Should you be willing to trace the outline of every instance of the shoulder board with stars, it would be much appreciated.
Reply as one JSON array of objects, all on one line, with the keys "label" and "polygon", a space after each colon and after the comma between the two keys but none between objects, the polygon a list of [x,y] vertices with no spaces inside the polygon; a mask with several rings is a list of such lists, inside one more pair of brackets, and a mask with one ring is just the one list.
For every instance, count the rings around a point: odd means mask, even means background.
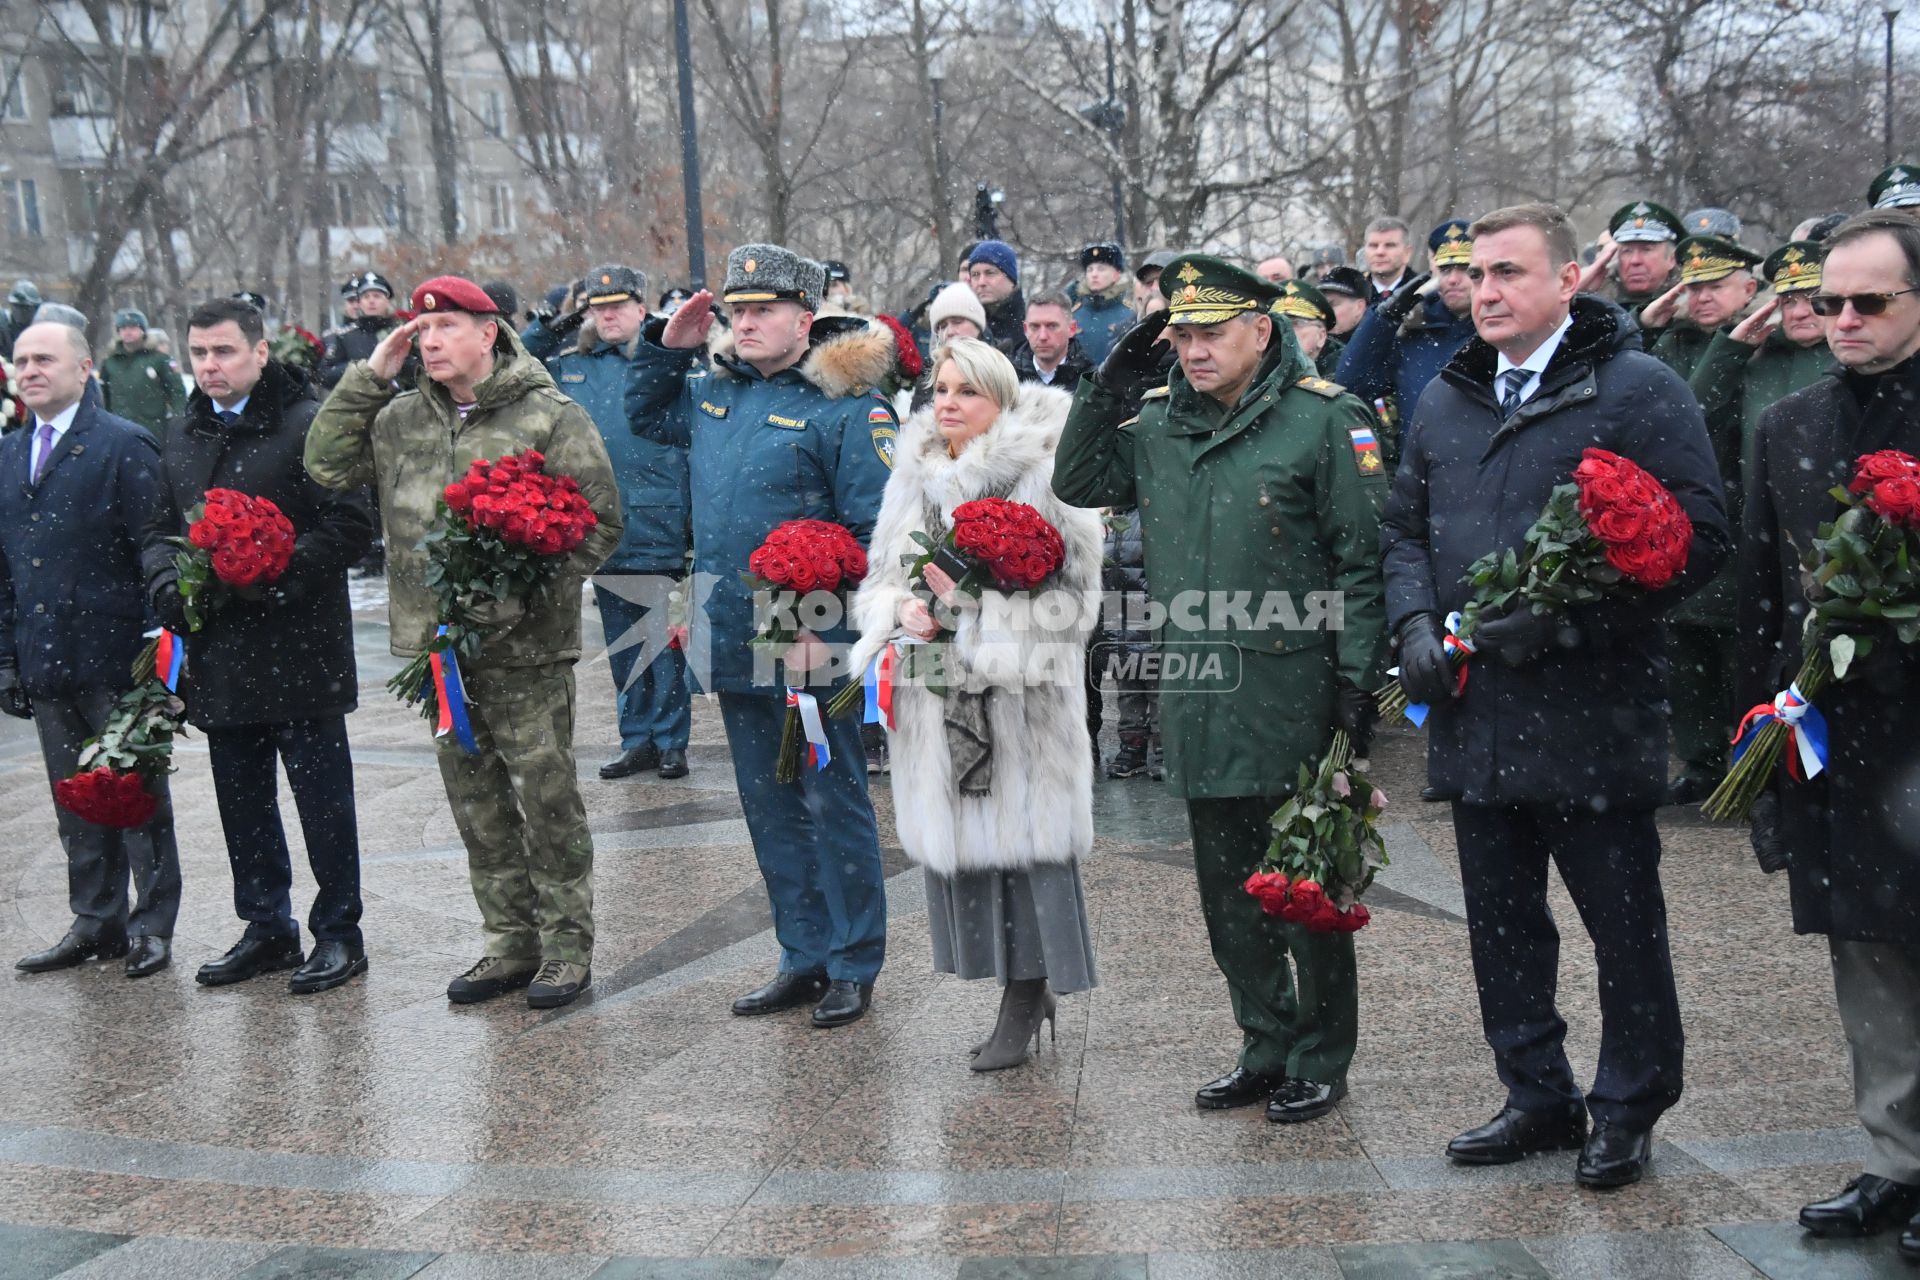
[{"label": "shoulder board with stars", "polygon": [[1346,393],[1346,388],[1340,384],[1315,376],[1309,376],[1301,378],[1295,385],[1329,399],[1336,398]]}]

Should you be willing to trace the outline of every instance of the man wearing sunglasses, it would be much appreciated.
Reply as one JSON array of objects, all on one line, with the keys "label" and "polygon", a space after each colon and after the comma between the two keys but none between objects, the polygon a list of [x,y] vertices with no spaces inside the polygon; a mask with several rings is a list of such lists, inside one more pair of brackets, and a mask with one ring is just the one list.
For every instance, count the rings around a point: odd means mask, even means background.
[{"label": "man wearing sunglasses", "polygon": [[[1789,868],[1794,930],[1828,936],[1840,1017],[1853,1058],[1856,1111],[1871,1141],[1862,1174],[1837,1195],[1802,1209],[1800,1225],[1817,1236],[1865,1236],[1905,1226],[1898,1248],[1910,1262],[1920,1258],[1920,1093],[1920,846],[1905,802],[1920,771],[1920,744],[1910,728],[1920,711],[1920,653],[1877,626],[1862,627],[1878,643],[1816,699],[1828,728],[1830,757],[1825,771],[1807,782],[1780,781],[1753,809],[1752,839],[1763,869]],[[1848,483],[1862,454],[1891,449],[1920,455],[1920,220],[1897,210],[1874,210],[1851,218],[1833,232],[1813,304],[1827,319],[1827,344],[1839,365],[1813,385],[1780,400],[1760,418],[1750,465],[1739,562],[1738,640],[1741,707],[1772,701],[1799,663],[1806,608],[1800,557],[1820,525],[1838,512],[1829,489]]]}]

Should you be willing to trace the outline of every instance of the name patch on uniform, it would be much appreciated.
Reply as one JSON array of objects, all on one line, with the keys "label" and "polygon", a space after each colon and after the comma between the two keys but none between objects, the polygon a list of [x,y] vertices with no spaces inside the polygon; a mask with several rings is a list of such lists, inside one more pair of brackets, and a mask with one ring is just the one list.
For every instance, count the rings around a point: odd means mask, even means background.
[{"label": "name patch on uniform", "polygon": [[703,399],[699,406],[704,413],[717,418],[726,418],[730,407],[716,405]]},{"label": "name patch on uniform", "polygon": [[562,375],[560,380],[564,383],[582,383],[586,381],[584,373],[568,373]]},{"label": "name patch on uniform", "polygon": [[1378,441],[1373,431],[1366,427],[1348,427],[1358,472],[1364,475],[1381,474],[1385,468]]},{"label": "name patch on uniform", "polygon": [[793,418],[775,414],[769,414],[767,420],[769,424],[792,430],[804,430],[807,425],[807,420]]}]

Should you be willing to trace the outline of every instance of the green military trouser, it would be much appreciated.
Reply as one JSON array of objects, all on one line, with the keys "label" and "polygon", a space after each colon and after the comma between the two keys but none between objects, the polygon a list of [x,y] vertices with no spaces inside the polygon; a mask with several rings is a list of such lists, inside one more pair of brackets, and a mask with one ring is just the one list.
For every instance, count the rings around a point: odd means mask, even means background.
[{"label": "green military trouser", "polygon": [[1686,774],[1716,782],[1725,774],[1731,733],[1736,720],[1734,704],[1735,650],[1733,630],[1676,622],[1670,626],[1669,663],[1670,725],[1675,747]]},{"label": "green military trouser", "polygon": [[[1313,932],[1268,914],[1243,886],[1264,856],[1271,838],[1270,818],[1284,801],[1275,798],[1190,799],[1188,806],[1200,898],[1214,957],[1228,984],[1234,1016],[1244,1033],[1240,1067],[1328,1084],[1342,1083],[1357,1047],[1358,997],[1353,935]],[[1289,954],[1298,975],[1290,971]]]},{"label": "green military trouser", "polygon": [[468,852],[472,888],[483,918],[486,954],[513,959],[558,960],[590,965],[592,949],[592,841],[577,780],[572,741],[574,721],[574,676],[571,662],[532,667],[462,670],[478,754],[466,754],[451,735],[439,740],[438,762],[459,831]]}]

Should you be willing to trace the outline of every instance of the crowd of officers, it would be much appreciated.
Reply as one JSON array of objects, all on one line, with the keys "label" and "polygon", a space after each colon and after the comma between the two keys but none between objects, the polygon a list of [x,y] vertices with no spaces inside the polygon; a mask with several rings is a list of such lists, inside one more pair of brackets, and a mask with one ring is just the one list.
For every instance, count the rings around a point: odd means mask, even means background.
[{"label": "crowd of officers", "polygon": [[[14,334],[18,389],[32,421],[0,444],[0,710],[35,719],[51,779],[71,774],[151,620],[180,625],[169,537],[211,484],[273,494],[300,531],[288,583],[240,599],[188,638],[187,715],[207,731],[244,938],[197,976],[215,986],[292,968],[294,991],[327,990],[366,970],[345,716],[357,697],[344,571],[385,528],[393,648],[403,658],[425,650],[435,623],[422,546],[442,487],[476,459],[532,448],[578,481],[600,524],[546,589],[492,604],[497,633],[465,671],[477,750],[446,735],[437,750],[483,920],[484,955],[447,988],[457,1004],[525,990],[535,1008],[568,1004],[592,982],[592,845],[572,759],[580,587],[594,583],[620,698],[621,751],[601,776],[687,773],[687,653],[705,655],[701,687],[717,694],[781,952],[773,980],[733,1004],[742,1016],[808,1006],[820,1028],[863,1017],[885,955],[887,907],[859,724],[830,720],[830,753],[792,785],[773,781],[788,694],[753,668],[754,603],[739,573],[767,530],[787,518],[828,519],[870,536],[924,351],[963,336],[995,342],[1025,380],[1074,391],[1052,486],[1065,503],[1108,510],[1154,601],[1253,584],[1295,599],[1339,592],[1343,630],[1210,617],[1186,640],[1236,649],[1235,696],[1161,697],[1165,781],[1190,811],[1202,907],[1244,1038],[1237,1067],[1196,1094],[1204,1109],[1264,1102],[1276,1123],[1318,1119],[1343,1097],[1358,1021],[1353,939],[1280,924],[1239,888],[1268,845],[1267,818],[1338,727],[1364,743],[1391,646],[1410,690],[1430,703],[1430,798],[1453,802],[1484,1025],[1508,1096],[1498,1117],[1449,1144],[1453,1160],[1482,1165],[1577,1146],[1583,1185],[1621,1186],[1645,1172],[1654,1122],[1681,1094],[1681,1044],[1652,809],[1700,799],[1722,772],[1736,696],[1773,674],[1735,655],[1736,601],[1772,592],[1776,628],[1798,590],[1782,544],[1804,536],[1793,449],[1821,468],[1844,467],[1854,437],[1788,441],[1782,400],[1876,432],[1875,446],[1915,447],[1913,355],[1885,356],[1920,287],[1920,169],[1899,164],[1873,179],[1865,217],[1814,217],[1765,254],[1745,246],[1734,214],[1631,201],[1584,258],[1559,210],[1531,204],[1433,227],[1420,273],[1408,225],[1386,216],[1367,228],[1365,269],[1153,253],[1131,272],[1118,245],[1088,245],[1072,289],[1023,293],[1018,253],[997,239],[970,246],[960,279],[898,317],[869,317],[845,268],[762,243],[734,249],[720,293],[666,294],[651,313],[643,274],[610,262],[560,290],[517,331],[511,291],[446,275],[416,287],[402,318],[389,282],[369,271],[343,288],[355,312],[306,369],[272,357],[262,304],[249,296],[204,303],[188,321],[194,392],[155,436],[126,417],[160,379],[129,323],[99,374],[77,328],[42,319]],[[1668,598],[1554,618],[1518,611],[1484,622],[1472,699],[1455,698],[1440,632],[1468,562],[1519,537],[1586,443],[1636,459],[1674,491],[1696,526],[1691,562],[1664,630]],[[1919,1073],[1912,1058],[1912,923],[1885,925],[1885,893],[1843,903],[1829,819],[1790,806],[1756,824],[1756,840],[1796,843],[1796,926],[1831,934],[1875,1178],[1808,1212],[1811,1230],[1845,1231],[1920,1205]],[[18,965],[35,973],[125,954],[130,977],[163,969],[180,885],[167,808],[144,831],[108,833],[61,814],[75,920],[66,938]],[[1573,891],[1597,948],[1605,1035],[1593,1088],[1573,1082],[1553,1001],[1557,942],[1544,892],[1551,861]],[[275,798],[275,761],[285,762],[320,889],[303,955]],[[682,619],[671,604],[690,572],[709,585]],[[789,667],[806,671],[814,641],[847,644],[845,629],[796,643]],[[1829,248],[1845,257],[1845,293],[1826,280]],[[1902,870],[1892,893],[1910,909],[1918,876]],[[1885,836],[1868,800],[1854,833]],[[1681,774],[1667,777],[1667,701]]]}]

